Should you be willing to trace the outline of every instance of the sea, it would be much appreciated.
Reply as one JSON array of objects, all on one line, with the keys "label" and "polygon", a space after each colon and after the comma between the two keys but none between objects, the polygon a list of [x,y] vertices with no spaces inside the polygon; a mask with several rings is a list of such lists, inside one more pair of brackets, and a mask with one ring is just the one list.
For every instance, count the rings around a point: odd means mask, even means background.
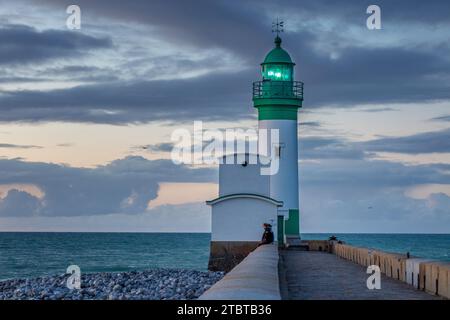
[{"label": "sea", "polygon": [[[69,265],[78,265],[82,273],[103,272],[120,272],[158,268],[207,270],[210,237],[210,233],[88,233],[0,232],[0,280],[16,278],[26,278],[65,273]],[[445,261],[450,261],[450,234],[334,234],[339,239],[353,245],[400,253],[409,252],[414,256]],[[302,239],[328,239],[332,234],[321,233],[317,234],[302,234]]]}]

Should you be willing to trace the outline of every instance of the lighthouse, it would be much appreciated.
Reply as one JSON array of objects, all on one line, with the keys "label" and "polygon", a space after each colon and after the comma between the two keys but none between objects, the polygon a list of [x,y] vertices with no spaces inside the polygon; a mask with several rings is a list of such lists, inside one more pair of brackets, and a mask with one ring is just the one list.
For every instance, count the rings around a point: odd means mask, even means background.
[{"label": "lighthouse", "polygon": [[278,242],[293,245],[299,244],[300,237],[299,204],[298,158],[298,133],[297,129],[298,109],[302,107],[303,95],[303,83],[294,79],[294,68],[295,64],[286,50],[281,47],[282,41],[277,32],[275,40],[275,46],[266,56],[261,66],[261,72],[262,80],[253,83],[253,103],[258,112],[258,128],[268,130],[278,130],[279,138],[277,142],[272,141],[269,136],[263,149],[258,152],[262,154],[269,152],[279,159],[279,171],[270,177],[270,197],[283,202],[283,206],[279,209],[278,220]]},{"label": "lighthouse", "polygon": [[[262,224],[267,223],[272,225],[275,239],[274,245],[283,246],[300,245],[298,161],[297,123],[298,109],[302,107],[303,95],[303,83],[294,79],[294,64],[289,54],[281,47],[282,41],[279,35],[281,23],[277,22],[275,46],[266,56],[261,66],[261,79],[253,83],[253,104],[258,113],[258,130],[266,134],[259,134],[258,149],[257,154],[243,153],[224,154],[219,166],[219,194],[217,198],[205,202],[211,206],[211,239],[209,265],[209,270],[230,270],[259,245],[262,233]],[[263,167],[277,163],[277,170],[269,175],[261,174]],[[256,163],[250,160],[259,159]]]}]

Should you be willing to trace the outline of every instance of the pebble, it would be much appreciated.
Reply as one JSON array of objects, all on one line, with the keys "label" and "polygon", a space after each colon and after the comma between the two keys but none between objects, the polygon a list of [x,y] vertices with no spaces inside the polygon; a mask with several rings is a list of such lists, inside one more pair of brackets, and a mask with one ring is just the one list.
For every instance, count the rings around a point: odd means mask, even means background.
[{"label": "pebble", "polygon": [[196,299],[215,283],[223,277],[224,272],[217,272],[173,269],[155,269],[144,271],[135,271],[119,273],[94,273],[81,275],[81,289],[70,289],[66,286],[68,275],[59,275],[42,277],[31,279],[15,279],[0,281],[0,300],[33,300],[37,299],[54,300],[141,300],[183,300]]}]

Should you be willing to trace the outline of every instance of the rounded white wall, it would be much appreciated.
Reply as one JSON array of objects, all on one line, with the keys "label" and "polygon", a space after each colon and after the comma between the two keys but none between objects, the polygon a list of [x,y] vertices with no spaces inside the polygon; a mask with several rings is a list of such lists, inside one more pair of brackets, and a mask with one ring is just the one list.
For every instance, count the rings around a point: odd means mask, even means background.
[{"label": "rounded white wall", "polygon": [[[297,120],[259,120],[259,129],[279,129],[279,142],[282,147],[281,150],[281,156],[279,159],[279,171],[274,175],[270,176],[270,197],[284,203],[282,209],[299,209],[298,172],[298,149],[297,126]],[[274,152],[274,143],[276,142],[270,140],[270,130],[268,130],[268,147],[270,147],[271,152]]]},{"label": "rounded white wall", "polygon": [[[219,167],[219,196],[240,193],[251,193],[265,196],[269,196],[269,175],[261,175],[261,162],[255,157],[254,159],[256,163],[250,163],[249,155],[239,155],[235,154],[227,156],[223,163]],[[247,164],[243,167],[242,163],[247,160]],[[239,159],[240,156],[244,159]]]},{"label": "rounded white wall", "polygon": [[263,233],[262,223],[268,223],[272,224],[275,242],[277,238],[277,205],[260,199],[248,198],[235,198],[222,201],[212,205],[212,241],[260,241]]}]

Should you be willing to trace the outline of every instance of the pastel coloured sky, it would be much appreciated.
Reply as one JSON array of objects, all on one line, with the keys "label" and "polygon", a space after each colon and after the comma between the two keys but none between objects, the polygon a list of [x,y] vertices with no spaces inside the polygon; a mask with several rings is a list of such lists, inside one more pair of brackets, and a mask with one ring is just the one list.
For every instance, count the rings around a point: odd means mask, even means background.
[{"label": "pastel coloured sky", "polygon": [[0,231],[210,231],[210,208],[203,203],[217,193],[217,167],[177,165],[170,160],[171,134],[177,128],[192,130],[193,121],[203,121],[205,128],[256,128],[256,113],[251,104],[251,82],[259,79],[259,64],[273,45],[271,22],[276,16],[284,19],[283,45],[296,63],[296,78],[305,82],[305,102],[299,116],[300,211],[302,232],[450,232],[450,43],[448,39],[450,3],[446,1],[376,1],[381,8],[382,30],[368,30],[366,25],[368,1],[215,1],[115,1],[77,1],[82,13],[80,31],[66,28],[67,8],[73,1],[42,0],[38,1],[0,1]]}]

